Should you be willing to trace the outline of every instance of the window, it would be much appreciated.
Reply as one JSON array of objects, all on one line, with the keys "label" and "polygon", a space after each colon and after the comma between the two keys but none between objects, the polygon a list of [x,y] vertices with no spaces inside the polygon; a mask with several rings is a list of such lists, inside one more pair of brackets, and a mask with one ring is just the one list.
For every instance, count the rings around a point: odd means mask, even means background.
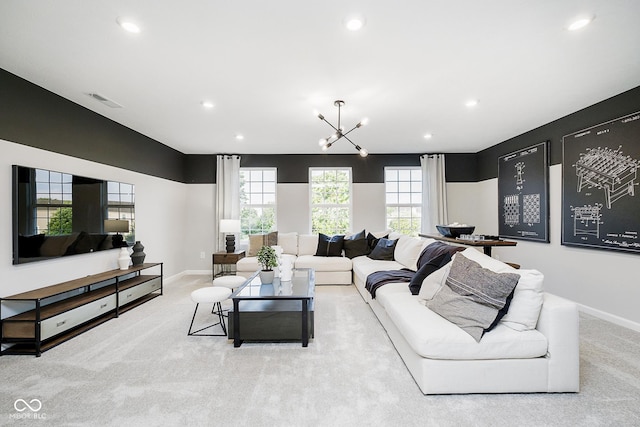
[{"label": "window", "polygon": [[241,240],[248,240],[249,234],[258,234],[267,233],[276,229],[276,206],[277,168],[240,168],[240,199],[241,221]]},{"label": "window", "polygon": [[72,175],[63,173],[46,170],[35,169],[36,195],[36,221],[37,233],[43,233],[49,235],[71,234],[72,230]]},{"label": "window", "polygon": [[351,219],[351,168],[334,168],[330,169],[320,168],[310,168],[310,190],[311,212],[311,233],[323,233],[329,235],[344,234],[350,231]]},{"label": "window", "polygon": [[422,196],[422,173],[420,168],[403,168],[385,167],[386,216],[386,220],[387,228],[406,235],[417,236],[421,228]]},{"label": "window", "polygon": [[130,231],[124,236],[126,242],[133,243],[133,232],[135,229],[135,194],[133,185],[119,182],[107,181],[107,219],[117,219],[128,220]]}]

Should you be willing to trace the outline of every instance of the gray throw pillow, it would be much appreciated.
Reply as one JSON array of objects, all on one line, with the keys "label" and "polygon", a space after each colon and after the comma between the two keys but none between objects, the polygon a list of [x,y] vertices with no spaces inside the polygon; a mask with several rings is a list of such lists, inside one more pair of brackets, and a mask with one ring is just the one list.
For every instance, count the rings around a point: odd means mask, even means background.
[{"label": "gray throw pillow", "polygon": [[479,342],[486,329],[492,325],[500,310],[505,306],[507,299],[517,284],[520,276],[514,273],[495,273],[483,267],[459,253],[454,259],[445,284],[433,298],[425,303],[427,307],[438,314],[461,328]]}]

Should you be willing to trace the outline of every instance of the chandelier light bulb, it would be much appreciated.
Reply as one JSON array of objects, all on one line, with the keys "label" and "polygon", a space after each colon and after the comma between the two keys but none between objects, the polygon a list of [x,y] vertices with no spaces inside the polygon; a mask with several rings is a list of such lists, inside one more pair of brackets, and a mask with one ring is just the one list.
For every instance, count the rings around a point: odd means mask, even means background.
[{"label": "chandelier light bulb", "polygon": [[118,17],[117,22],[125,31],[136,34],[141,32],[140,28],[132,19],[124,17]]},{"label": "chandelier light bulb", "polygon": [[568,26],[568,30],[573,31],[579,30],[579,29],[583,28],[589,24],[590,24],[593,19],[594,18],[587,17],[585,18],[579,19],[573,22]]},{"label": "chandelier light bulb", "polygon": [[324,118],[321,114],[314,110],[314,112],[320,119],[324,121],[336,131],[333,134],[327,138],[320,139],[318,143],[322,150],[322,151],[326,151],[336,142],[344,138],[356,148],[361,156],[365,158],[368,154],[368,151],[351,141],[347,136],[356,129],[367,124],[368,122],[368,118],[364,118],[352,128],[347,131],[345,127],[341,125],[341,108],[346,103],[342,100],[337,100],[333,103],[338,109],[338,115],[337,126],[335,126]]}]

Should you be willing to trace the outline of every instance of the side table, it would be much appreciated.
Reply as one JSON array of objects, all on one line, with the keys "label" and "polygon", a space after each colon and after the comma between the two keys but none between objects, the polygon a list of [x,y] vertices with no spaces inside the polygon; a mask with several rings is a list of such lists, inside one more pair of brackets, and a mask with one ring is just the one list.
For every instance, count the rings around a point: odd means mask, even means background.
[{"label": "side table", "polygon": [[[239,260],[245,257],[245,250],[237,250],[233,252],[219,252],[213,253],[212,257],[213,269],[213,276],[214,278],[218,276],[234,274],[235,270],[231,269],[231,266],[236,264]],[[216,265],[220,265],[220,271],[216,274]]]}]

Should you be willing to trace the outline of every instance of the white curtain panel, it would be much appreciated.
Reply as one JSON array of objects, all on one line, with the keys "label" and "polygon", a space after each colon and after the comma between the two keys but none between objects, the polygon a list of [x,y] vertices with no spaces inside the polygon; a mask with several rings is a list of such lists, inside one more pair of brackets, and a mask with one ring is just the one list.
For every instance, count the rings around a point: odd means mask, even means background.
[{"label": "white curtain panel", "polygon": [[217,250],[220,251],[225,248],[224,237],[220,235],[219,230],[220,219],[240,219],[240,199],[239,195],[240,185],[240,156],[236,155],[217,155],[216,186],[216,204],[215,209],[216,215],[214,228],[217,236]]},{"label": "white curtain panel", "polygon": [[422,196],[423,204],[421,230],[422,233],[430,234],[437,232],[436,225],[441,224],[448,224],[447,201],[445,173],[445,158],[444,154],[437,154],[435,155],[424,155],[420,156],[423,182]]}]

